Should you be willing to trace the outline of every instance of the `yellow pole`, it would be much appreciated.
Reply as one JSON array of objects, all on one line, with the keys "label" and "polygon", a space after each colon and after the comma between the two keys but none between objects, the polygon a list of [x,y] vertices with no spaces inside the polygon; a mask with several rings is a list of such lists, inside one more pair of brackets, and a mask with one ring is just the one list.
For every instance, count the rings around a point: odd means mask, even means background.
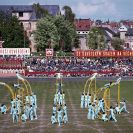
[{"label": "yellow pole", "polygon": [[110,88],[108,91],[108,109],[110,109]]},{"label": "yellow pole", "polygon": [[28,85],[30,90],[30,95],[32,92],[31,85],[29,83],[26,79],[25,80]]},{"label": "yellow pole", "polygon": [[58,91],[58,82],[56,78],[56,95]]},{"label": "yellow pole", "polygon": [[101,89],[100,87],[96,92],[96,96],[98,96],[99,92],[103,91]]},{"label": "yellow pole", "polygon": [[96,77],[95,79],[95,95],[96,93]]},{"label": "yellow pole", "polygon": [[91,86],[93,80],[90,80],[89,87],[88,88],[88,92],[89,94],[92,93]]},{"label": "yellow pole", "polygon": [[120,82],[118,85],[118,102],[117,100],[118,104],[118,107],[120,107]]},{"label": "yellow pole", "polygon": [[24,85],[26,89],[27,95],[29,95],[28,87],[27,87],[26,83],[22,80],[21,80]]},{"label": "yellow pole", "polygon": [[84,89],[84,95],[85,93],[85,92],[87,85],[90,80],[91,79],[88,79],[85,84]]},{"label": "yellow pole", "polygon": [[104,101],[105,105],[105,112],[106,110],[106,103],[107,105],[106,100],[106,91],[108,90],[105,90],[103,96]]},{"label": "yellow pole", "polygon": [[96,79],[95,77],[94,86],[94,96],[93,100],[95,100],[96,96]]},{"label": "yellow pole", "polygon": [[24,105],[24,88],[22,88],[22,102]]},{"label": "yellow pole", "polygon": [[106,88],[106,91],[105,89],[103,97],[105,105],[105,110],[107,114],[107,111],[106,110],[110,109],[110,89],[108,88]]},{"label": "yellow pole", "polygon": [[[14,93],[12,89],[8,84],[1,82],[0,81],[0,85],[2,85],[6,87],[10,93],[11,94],[11,98],[14,99],[15,95],[14,97]],[[11,107],[7,108],[7,110],[11,109],[9,108]]]},{"label": "yellow pole", "polygon": [[[107,107],[106,107],[108,111],[110,108],[110,88],[108,88],[107,95]],[[109,111],[107,114],[109,115]]]},{"label": "yellow pole", "polygon": [[14,93],[12,89],[8,84],[1,82],[0,83],[0,84],[5,86],[9,91],[13,99],[14,99]]}]

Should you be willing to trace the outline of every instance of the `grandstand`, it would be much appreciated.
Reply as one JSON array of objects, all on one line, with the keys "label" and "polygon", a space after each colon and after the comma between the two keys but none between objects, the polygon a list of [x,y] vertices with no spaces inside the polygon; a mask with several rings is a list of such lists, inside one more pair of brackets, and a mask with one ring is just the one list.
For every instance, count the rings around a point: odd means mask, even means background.
[{"label": "grandstand", "polygon": [[15,76],[16,72],[23,73],[24,73],[24,63],[23,65],[24,61],[22,58],[17,58],[11,57],[5,58],[1,57],[0,60],[0,73],[1,77],[11,76]]},{"label": "grandstand", "polygon": [[51,75],[55,75],[55,73],[59,71],[63,73],[64,75],[69,76],[88,76],[96,72],[104,76],[106,75],[107,76],[132,76],[133,74],[133,62],[132,58],[101,58],[103,59],[97,58],[90,58],[92,59],[85,58],[67,57],[69,58],[64,57],[66,58],[34,58],[27,60],[26,61],[26,68],[28,68],[28,71],[26,71],[26,75],[42,75],[46,76]]},{"label": "grandstand", "polygon": [[0,58],[0,73],[1,77],[10,76],[15,76],[16,71],[26,76],[48,76],[53,77],[59,71],[63,73],[66,77],[71,76],[75,77],[80,76],[89,76],[94,73],[96,72],[105,77],[116,76],[133,76],[133,59],[131,58],[88,58],[68,57],[53,58],[39,57],[32,57],[24,59],[23,58],[15,57],[2,58],[4,57]]}]

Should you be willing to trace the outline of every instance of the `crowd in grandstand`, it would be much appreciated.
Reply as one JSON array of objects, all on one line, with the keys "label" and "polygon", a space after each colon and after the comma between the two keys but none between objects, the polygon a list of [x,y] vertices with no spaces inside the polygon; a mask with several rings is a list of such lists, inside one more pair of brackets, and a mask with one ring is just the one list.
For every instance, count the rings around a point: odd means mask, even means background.
[{"label": "crowd in grandstand", "polygon": [[[119,73],[120,76],[129,76],[133,75],[133,59],[129,58],[104,58],[86,59],[81,59],[73,57],[68,57],[70,58],[31,58],[27,59],[25,63],[27,67],[28,67],[30,71],[43,72],[43,71],[48,72],[55,71],[59,71],[64,72],[62,71],[71,72],[91,72],[98,72],[104,74],[111,72],[111,73],[107,75],[110,76],[108,75],[112,76],[114,74]],[[83,75],[85,75],[84,73]]]},{"label": "crowd in grandstand", "polygon": [[[16,57],[11,57],[5,58],[1,57],[0,60],[0,73],[15,73],[16,71],[20,71],[20,73],[24,73],[24,69],[25,70],[28,72],[71,72],[70,75],[68,74],[67,76],[86,76],[90,75],[94,72],[97,72],[103,75],[104,76],[117,76],[115,75],[122,76],[133,76],[133,59],[131,58],[89,58],[91,59],[83,58],[69,57],[55,58],[51,58],[35,57],[31,57],[23,59],[24,58]],[[75,73],[78,72],[77,74]]]}]

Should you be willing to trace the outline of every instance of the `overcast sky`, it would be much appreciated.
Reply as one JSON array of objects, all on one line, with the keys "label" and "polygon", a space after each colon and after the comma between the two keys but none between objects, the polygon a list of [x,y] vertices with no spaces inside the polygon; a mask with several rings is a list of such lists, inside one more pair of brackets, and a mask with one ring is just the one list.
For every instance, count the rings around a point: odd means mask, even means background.
[{"label": "overcast sky", "polygon": [[60,7],[64,7],[62,6],[66,5],[70,6],[73,10],[73,11],[76,15],[77,18],[86,18],[97,19],[108,20],[108,19],[117,21],[121,19],[132,19],[133,21],[133,0],[0,0],[0,5],[28,5],[39,2],[41,4],[53,5],[52,4],[60,5]]}]

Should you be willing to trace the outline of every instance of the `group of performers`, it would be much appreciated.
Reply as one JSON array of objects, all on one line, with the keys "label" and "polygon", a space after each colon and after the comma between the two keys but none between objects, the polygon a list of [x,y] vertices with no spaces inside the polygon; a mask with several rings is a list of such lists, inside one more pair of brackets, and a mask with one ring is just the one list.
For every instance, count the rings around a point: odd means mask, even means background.
[{"label": "group of performers", "polygon": [[[31,121],[35,119],[37,119],[37,112],[36,114],[37,106],[37,99],[35,94],[33,92],[31,95],[25,96],[26,97],[22,100],[21,96],[19,95],[15,96],[17,97],[13,99],[11,99],[10,104],[10,113],[12,116],[13,123],[18,122],[26,122],[27,120],[31,120]],[[0,108],[0,110],[2,114],[6,114],[8,110],[7,111],[7,106],[4,104],[2,104]]]},{"label": "group of performers", "polygon": [[[108,107],[105,105],[105,101],[104,98],[100,98],[97,96],[96,98],[96,94],[91,95],[90,93],[85,93],[85,91],[84,91],[81,96],[81,101],[80,106],[83,110],[84,108],[88,109],[87,119],[93,120],[97,119],[97,118],[102,120],[103,121],[108,121],[112,120],[117,123],[116,114],[120,114],[122,112],[130,113],[127,110],[126,105],[126,101],[121,102],[114,107],[112,106]],[[13,99],[11,99],[10,113],[12,115],[13,123],[18,122],[26,122],[27,120],[31,120],[37,119],[37,111],[36,113],[37,107],[37,99],[36,95],[33,92],[29,95],[24,96],[16,94],[18,95]],[[61,124],[65,124],[68,122],[67,107],[65,100],[65,93],[62,88],[62,78],[60,72],[57,76],[57,88],[56,92],[54,96],[54,100],[53,109],[51,117],[51,123],[54,124],[58,123],[58,126],[61,126]],[[0,106],[0,110],[1,114],[6,114],[8,110],[6,105],[5,104],[1,104]],[[110,86],[113,85],[117,85],[120,81],[120,79],[118,79],[117,82],[106,84],[104,89],[110,89]]]},{"label": "group of performers", "polygon": [[[87,92],[84,96],[84,93],[82,93],[81,98],[81,108],[87,108],[88,110],[87,119],[89,119],[93,120],[97,118],[101,119],[103,121],[107,121],[112,120],[116,122],[117,122],[117,120],[115,116],[115,114],[120,114],[121,112],[125,112],[130,113],[127,110],[126,106],[126,102],[125,100],[122,102],[120,102],[120,106],[119,107],[117,103],[116,107],[109,106],[111,107],[109,109],[105,108],[105,102],[103,98],[100,98],[98,99],[91,96],[91,94],[87,94]],[[92,99],[94,98],[94,100]]]},{"label": "group of performers", "polygon": [[51,122],[53,124],[58,123],[59,126],[64,123],[65,125],[68,121],[67,110],[67,106],[65,100],[65,93],[62,88],[62,81],[60,80],[63,80],[59,77],[56,78],[58,78],[57,87],[58,87],[56,92],[54,96],[53,113],[52,111]]}]

